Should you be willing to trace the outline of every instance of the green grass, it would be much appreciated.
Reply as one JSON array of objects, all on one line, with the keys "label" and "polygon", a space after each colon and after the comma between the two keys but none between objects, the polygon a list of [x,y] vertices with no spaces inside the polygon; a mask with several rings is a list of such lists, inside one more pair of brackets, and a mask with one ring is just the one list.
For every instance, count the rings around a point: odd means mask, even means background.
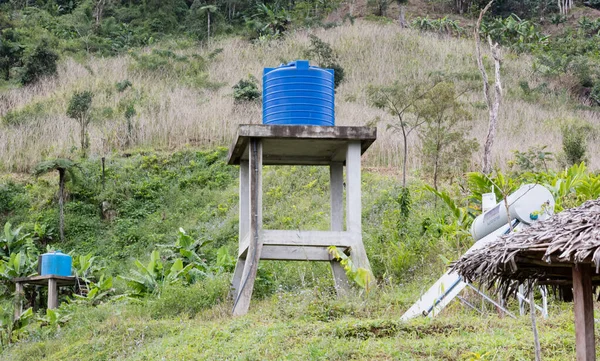
[{"label": "green grass", "polygon": [[[443,314],[434,319],[424,318],[402,323],[399,318],[417,284],[402,287],[384,288],[366,297],[353,296],[346,299],[337,300],[326,289],[316,288],[291,292],[281,292],[261,301],[254,300],[249,314],[238,318],[229,317],[230,303],[226,302],[200,312],[191,319],[186,313],[160,318],[153,317],[153,303],[133,304],[117,303],[101,305],[95,308],[77,307],[71,321],[57,332],[42,336],[36,336],[7,350],[0,356],[1,360],[271,360],[472,360],[478,353],[485,360],[530,360],[534,358],[533,341],[530,318],[526,316],[515,319],[499,317],[490,307],[484,316],[473,313],[455,303]],[[574,360],[574,330],[570,305],[555,304],[552,308],[550,318],[537,320],[544,360]]]},{"label": "green grass", "polygon": [[[471,360],[478,355],[487,360],[529,360],[533,358],[532,333],[529,318],[500,318],[491,307],[481,316],[454,303],[435,320],[424,319],[403,323],[398,318],[445,269],[443,258],[455,259],[469,244],[455,244],[443,234],[448,210],[439,202],[436,206],[430,193],[424,190],[421,182],[410,183],[412,207],[409,217],[405,219],[398,212],[400,188],[397,178],[367,169],[363,173],[363,225],[364,241],[379,288],[368,295],[354,295],[345,299],[335,299],[329,264],[325,263],[261,261],[250,313],[237,319],[230,316],[231,300],[227,299],[231,267],[190,287],[168,286],[159,295],[137,300],[121,298],[94,307],[68,304],[65,296],[59,313],[72,315],[70,321],[58,329],[28,325],[29,336],[0,353],[0,360],[372,360]],[[80,181],[69,181],[66,214],[67,240],[63,243],[53,240],[50,246],[79,254],[93,252],[107,265],[107,273],[126,275],[132,267],[134,258],[144,260],[157,245],[174,242],[179,226],[208,244],[203,248],[208,264],[214,264],[217,249],[224,246],[234,255],[237,250],[237,168],[226,164],[226,149],[209,150],[188,149],[172,153],[141,150],[122,156],[114,155],[107,159],[106,183],[102,188],[99,160],[94,158],[81,161]],[[322,167],[266,167],[264,174],[264,226],[273,229],[327,229],[329,216],[328,170]],[[6,176],[0,183],[0,220],[22,225],[24,231],[31,232],[36,222],[57,228],[56,175],[40,178],[18,178]],[[549,320],[538,319],[544,360],[569,360],[574,356],[574,335],[571,306],[553,302]],[[113,221],[100,219],[99,203],[109,201],[117,214]],[[116,280],[117,292],[126,292],[125,285]],[[467,296],[475,304],[481,301],[472,294]],[[517,310],[513,300],[509,307]]]}]

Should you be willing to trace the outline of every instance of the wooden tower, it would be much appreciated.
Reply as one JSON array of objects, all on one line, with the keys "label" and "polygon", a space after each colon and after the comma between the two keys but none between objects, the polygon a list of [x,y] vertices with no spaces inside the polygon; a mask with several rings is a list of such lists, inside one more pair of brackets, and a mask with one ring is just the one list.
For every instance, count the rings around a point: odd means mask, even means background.
[{"label": "wooden tower", "polygon": [[[240,166],[239,207],[239,246],[238,257],[232,283],[234,299],[233,315],[244,315],[248,312],[259,261],[264,260],[324,261],[330,262],[337,292],[342,295],[349,286],[344,269],[329,255],[328,246],[334,246],[350,254],[355,266],[371,270],[362,240],[361,219],[361,156],[376,139],[376,128],[360,127],[240,125],[233,145],[229,153],[228,164]],[[331,212],[331,231],[263,230],[262,215],[262,165],[307,165],[330,166]],[[344,228],[344,165],[346,169],[346,215]]]}]

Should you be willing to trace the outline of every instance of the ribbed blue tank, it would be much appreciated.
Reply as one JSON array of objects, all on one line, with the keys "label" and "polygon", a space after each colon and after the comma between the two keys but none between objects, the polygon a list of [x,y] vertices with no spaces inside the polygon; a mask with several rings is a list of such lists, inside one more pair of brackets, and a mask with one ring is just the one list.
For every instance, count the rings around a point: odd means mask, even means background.
[{"label": "ribbed blue tank", "polygon": [[72,257],[59,251],[55,251],[55,252],[43,254],[41,257],[41,271],[40,275],[48,275],[67,276],[71,276]]},{"label": "ribbed blue tank", "polygon": [[276,68],[265,68],[263,78],[263,124],[276,125],[301,125],[334,126],[334,71],[330,69],[325,69],[314,66],[310,66],[308,61],[299,60]]}]

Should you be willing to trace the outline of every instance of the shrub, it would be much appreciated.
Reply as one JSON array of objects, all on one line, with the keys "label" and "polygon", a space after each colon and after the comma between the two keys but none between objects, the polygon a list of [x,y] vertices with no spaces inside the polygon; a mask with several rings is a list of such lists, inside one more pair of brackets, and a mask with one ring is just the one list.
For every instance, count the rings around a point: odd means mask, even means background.
[{"label": "shrub", "polygon": [[435,32],[443,34],[450,35],[459,36],[466,33],[466,30],[462,27],[458,21],[450,19],[446,17],[438,19],[430,19],[427,17],[418,17],[411,23],[412,27],[417,29],[421,31],[426,31]]},{"label": "shrub", "polygon": [[338,56],[328,43],[324,42],[316,36],[310,34],[310,40],[311,42],[309,48],[304,52],[304,56],[309,59],[316,61],[318,66],[334,70],[334,87],[337,88],[343,80],[345,75],[344,68],[339,64]]},{"label": "shrub", "polygon": [[124,80],[116,83],[116,88],[119,92],[123,92],[124,91],[128,88],[132,86],[132,83],[127,79]]},{"label": "shrub", "polygon": [[163,318],[186,315],[190,317],[194,317],[198,313],[203,310],[209,308],[226,300],[229,292],[230,282],[228,276],[223,275],[218,277],[207,278],[190,286],[185,286],[178,284],[165,286],[160,297],[150,302],[149,305],[151,315],[155,318]]},{"label": "shrub", "polygon": [[258,81],[254,76],[250,75],[247,79],[241,79],[233,88],[234,92],[233,93],[234,100],[237,102],[244,101],[253,101],[257,100],[261,97],[261,93],[258,86]]},{"label": "shrub", "polygon": [[590,93],[590,97],[596,104],[596,105],[600,106],[600,82],[597,82],[592,89]]},{"label": "shrub", "polygon": [[564,158],[563,162],[566,166],[570,166],[576,164],[586,161],[587,157],[586,155],[587,151],[587,139],[592,129],[590,125],[586,123],[571,122],[571,123],[562,126],[561,130],[562,132],[562,145],[564,154]]},{"label": "shrub", "polygon": [[37,81],[40,77],[52,75],[56,74],[57,70],[57,62],[59,58],[58,54],[51,49],[48,41],[44,39],[33,50],[30,54],[25,57],[21,78],[21,82],[24,84],[29,84]]}]

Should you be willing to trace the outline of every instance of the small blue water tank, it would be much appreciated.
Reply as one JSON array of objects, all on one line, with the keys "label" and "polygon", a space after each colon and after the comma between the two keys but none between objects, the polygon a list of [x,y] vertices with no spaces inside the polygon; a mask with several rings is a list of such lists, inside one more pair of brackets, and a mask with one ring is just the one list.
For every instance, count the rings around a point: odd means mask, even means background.
[{"label": "small blue water tank", "polygon": [[67,276],[71,276],[72,257],[59,251],[55,251],[51,253],[46,253],[41,256],[41,270],[40,275],[48,275]]},{"label": "small blue water tank", "polygon": [[325,69],[310,65],[308,61],[298,60],[276,68],[265,68],[263,78],[263,124],[276,125],[301,125],[334,126],[334,71],[330,69]]}]

